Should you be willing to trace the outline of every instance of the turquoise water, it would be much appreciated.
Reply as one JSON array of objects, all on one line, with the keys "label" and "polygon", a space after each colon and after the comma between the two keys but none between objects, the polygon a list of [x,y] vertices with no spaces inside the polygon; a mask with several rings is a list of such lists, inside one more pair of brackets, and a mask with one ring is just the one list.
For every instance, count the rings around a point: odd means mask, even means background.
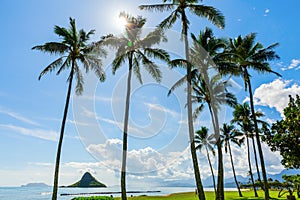
[{"label": "turquoise water", "polygon": [[[0,200],[51,200],[51,194],[52,188],[50,187],[0,187]],[[110,187],[106,188],[60,188],[58,193],[59,193],[58,200],[70,200],[76,196],[60,196],[60,194],[65,193],[73,194],[82,193],[105,192],[119,192],[121,188],[117,187]],[[185,187],[161,187],[141,188],[134,187],[126,189],[129,191],[157,191],[158,190],[162,192],[158,193],[145,193],[133,194],[131,195],[137,196],[145,194],[148,195],[164,195],[172,193],[180,192],[195,191],[195,188]],[[119,194],[113,194],[113,196],[119,196]],[[132,194],[127,194],[129,196]],[[105,196],[111,196],[110,195]]]}]

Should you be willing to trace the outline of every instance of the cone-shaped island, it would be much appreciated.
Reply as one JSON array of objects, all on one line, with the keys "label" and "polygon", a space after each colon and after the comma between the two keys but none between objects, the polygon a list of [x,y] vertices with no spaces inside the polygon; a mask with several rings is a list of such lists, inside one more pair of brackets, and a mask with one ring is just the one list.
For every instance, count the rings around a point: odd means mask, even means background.
[{"label": "cone-shaped island", "polygon": [[71,185],[67,186],[68,187],[107,187],[106,185],[100,182],[88,172],[87,172],[82,176],[81,180]]}]

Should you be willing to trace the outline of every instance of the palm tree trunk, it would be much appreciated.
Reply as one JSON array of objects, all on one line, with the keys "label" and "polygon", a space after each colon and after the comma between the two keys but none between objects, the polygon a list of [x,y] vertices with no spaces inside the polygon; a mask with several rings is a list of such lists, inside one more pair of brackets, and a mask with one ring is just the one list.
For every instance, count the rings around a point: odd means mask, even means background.
[{"label": "palm tree trunk", "polygon": [[257,156],[256,147],[253,136],[252,138],[252,142],[254,154],[255,161],[258,177],[258,181],[262,189],[263,189],[263,186],[261,180],[260,173],[259,169]]},{"label": "palm tree trunk", "polygon": [[127,82],[127,88],[126,101],[125,110],[124,123],[123,142],[122,164],[121,175],[121,196],[122,200],[127,200],[126,191],[126,171],[127,153],[127,139],[128,127],[129,111],[130,101],[131,85],[132,67],[132,53],[129,58],[129,70]]},{"label": "palm tree trunk", "polygon": [[258,196],[254,182],[254,180],[252,170],[251,164],[250,151],[249,144],[249,140],[248,136],[246,136],[247,144],[248,161],[249,167],[249,171],[252,184],[254,192],[255,197],[259,197]]},{"label": "palm tree trunk", "polygon": [[[262,149],[259,135],[259,131],[256,117],[255,112],[253,98],[251,82],[249,76],[248,77],[248,84],[250,99],[250,103],[251,111],[255,127],[255,133],[257,145],[259,153],[260,160],[262,173],[263,177],[264,187],[265,196],[265,200],[269,200],[269,189],[267,177],[267,174],[265,166],[263,153]],[[248,75],[247,69],[246,72]]]},{"label": "palm tree trunk", "polygon": [[215,178],[212,166],[209,153],[207,146],[205,146],[207,154],[207,156],[210,168],[213,180],[213,184],[215,193],[216,195],[216,187]]},{"label": "palm tree trunk", "polygon": [[72,84],[74,72],[75,61],[72,61],[72,66],[69,78],[69,82],[66,100],[65,105],[62,122],[61,127],[60,135],[59,140],[57,151],[55,168],[54,181],[54,183],[52,195],[52,200],[57,200],[58,185],[59,173],[60,159],[61,155],[62,147],[63,140],[65,127],[67,116],[70,99],[72,87]]},{"label": "palm tree trunk", "polygon": [[[196,151],[194,140],[194,129],[193,125],[192,106],[192,96],[191,77],[191,66],[188,62],[187,67],[187,105],[188,111],[187,109],[188,115],[188,124],[189,132],[190,148],[192,157],[194,172],[196,182],[198,197],[201,200],[205,200],[205,196],[201,179],[197,156]],[[186,16],[184,11],[183,10],[182,17],[182,22],[183,34],[185,45],[185,50],[186,60],[189,61],[189,47],[187,35],[188,32],[187,27],[187,21]]]},{"label": "palm tree trunk", "polygon": [[211,105],[210,110],[212,111],[214,120],[213,121],[215,135],[218,154],[218,172],[217,189],[216,200],[224,200],[224,176],[223,159],[222,146],[221,142],[219,125],[218,116],[217,110],[213,107],[215,101],[212,92],[211,92],[212,90],[210,88],[211,101]]},{"label": "palm tree trunk", "polygon": [[234,167],[232,154],[231,149],[230,143],[228,142],[229,153],[230,155],[231,162],[234,178],[238,191],[239,195],[239,197],[243,197],[242,193],[239,186],[236,176],[235,169]]},{"label": "palm tree trunk", "polygon": [[224,178],[223,161],[223,157],[221,143],[220,139],[219,138],[217,142],[218,158],[218,174],[217,189],[217,193],[216,200],[224,200]]},{"label": "palm tree trunk", "polygon": [[202,73],[204,77],[206,84],[207,87],[209,91],[209,95],[211,99],[211,101],[212,102],[208,103],[209,109],[211,116],[215,134],[217,148],[218,154],[218,176],[217,185],[216,200],[224,200],[224,177],[223,160],[223,156],[221,143],[220,136],[220,130],[218,118],[218,109],[217,111],[214,105],[216,104],[216,103],[213,91],[211,87],[211,85],[207,84],[211,81],[209,81],[209,77],[207,73],[207,70],[202,70]]}]

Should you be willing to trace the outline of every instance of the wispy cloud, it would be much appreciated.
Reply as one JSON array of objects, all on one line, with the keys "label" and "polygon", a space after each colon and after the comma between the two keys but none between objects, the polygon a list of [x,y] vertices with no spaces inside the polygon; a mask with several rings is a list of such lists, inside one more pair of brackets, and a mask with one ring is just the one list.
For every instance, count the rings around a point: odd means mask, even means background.
[{"label": "wispy cloud", "polygon": [[39,166],[48,167],[52,167],[53,165],[53,163],[41,162],[28,162],[28,165],[33,166]]},{"label": "wispy cloud", "polygon": [[93,101],[91,100],[106,102],[111,102],[112,100],[112,98],[110,97],[104,97],[95,95],[93,96],[91,96],[85,95],[78,98],[83,99]]},{"label": "wispy cloud", "polygon": [[[88,126],[91,124],[84,122],[83,122],[76,120],[67,119],[67,123],[74,124],[82,126]],[[53,121],[60,122],[63,120],[59,118],[42,118],[42,120]]]},{"label": "wispy cloud", "polygon": [[16,126],[8,124],[0,124],[0,128],[2,128],[10,130],[23,135],[30,136],[46,140],[53,141],[57,141],[58,135],[58,133],[54,131],[49,130],[37,129],[31,129],[18,126]]},{"label": "wispy cloud", "polygon": [[36,126],[41,126],[40,124],[36,122],[21,115],[17,113],[1,108],[0,109],[0,113],[7,115],[24,123]]},{"label": "wispy cloud", "polygon": [[164,112],[171,115],[173,117],[178,117],[179,115],[178,113],[161,105],[157,104],[147,103],[143,103],[150,109],[152,109]]},{"label": "wispy cloud", "polygon": [[102,96],[94,95],[82,95],[84,96],[75,97],[77,98],[90,101],[97,101],[106,103],[115,102],[122,100],[123,100],[123,98],[119,98],[113,97],[115,98]]},{"label": "wispy cloud", "polygon": [[[136,136],[144,136],[148,134],[137,127],[129,125],[128,126],[128,134]],[[117,126],[120,130],[123,130],[124,123],[123,122],[119,122],[115,120],[109,119],[107,118],[97,117],[98,120],[105,122],[109,124]]]},{"label": "wispy cloud", "polygon": [[295,69],[295,70],[299,70],[300,68],[300,59],[292,59],[290,65],[286,67],[282,67],[281,70],[283,71]]}]

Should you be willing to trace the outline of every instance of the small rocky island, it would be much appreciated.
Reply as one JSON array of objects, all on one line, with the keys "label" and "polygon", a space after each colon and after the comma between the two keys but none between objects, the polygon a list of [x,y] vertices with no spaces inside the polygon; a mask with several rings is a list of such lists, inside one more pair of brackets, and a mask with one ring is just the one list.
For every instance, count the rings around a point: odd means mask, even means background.
[{"label": "small rocky island", "polygon": [[51,186],[44,184],[46,183],[29,183],[25,185],[21,185],[21,187],[49,187]]},{"label": "small rocky island", "polygon": [[79,181],[71,185],[65,187],[107,187],[106,185],[100,182],[88,172],[86,172]]}]

